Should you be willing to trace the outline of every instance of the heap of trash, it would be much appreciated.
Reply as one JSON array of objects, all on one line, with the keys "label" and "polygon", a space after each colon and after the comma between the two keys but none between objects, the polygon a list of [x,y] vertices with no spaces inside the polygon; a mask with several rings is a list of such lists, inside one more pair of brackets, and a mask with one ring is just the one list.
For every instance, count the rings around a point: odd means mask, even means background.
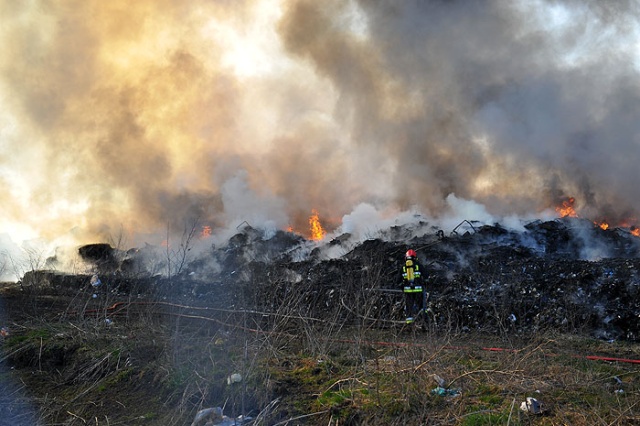
[{"label": "heap of trash", "polygon": [[[382,230],[363,241],[346,234],[320,241],[309,241],[291,232],[266,233],[247,225],[225,243],[186,257],[180,270],[174,267],[170,276],[145,269],[153,253],[149,247],[120,252],[103,243],[80,248],[80,254],[94,266],[90,275],[69,275],[54,271],[33,271],[26,273],[21,283],[25,288],[34,283],[60,291],[86,286],[99,295],[105,292],[148,294],[167,299],[203,304],[215,308],[274,312],[295,297],[304,315],[317,318],[337,318],[346,325],[366,323],[383,326],[401,317],[400,269],[403,253],[409,248],[415,249],[424,268],[432,323],[451,332],[482,331],[492,333],[528,334],[551,329],[568,332],[583,332],[602,339],[640,340],[640,238],[625,229],[602,229],[590,222],[575,217],[547,221],[532,221],[518,230],[466,221],[451,230],[439,229],[425,222]],[[163,260],[160,256],[154,266],[161,269]]]}]

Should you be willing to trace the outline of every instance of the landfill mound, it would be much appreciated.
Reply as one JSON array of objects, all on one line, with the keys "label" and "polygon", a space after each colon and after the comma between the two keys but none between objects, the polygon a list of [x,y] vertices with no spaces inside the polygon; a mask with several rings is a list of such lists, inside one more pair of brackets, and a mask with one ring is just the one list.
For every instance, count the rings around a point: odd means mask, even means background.
[{"label": "landfill mound", "polygon": [[[424,222],[390,228],[365,241],[355,241],[348,233],[323,242],[312,242],[292,233],[281,231],[267,237],[262,231],[246,226],[226,243],[194,258],[184,259],[184,266],[171,277],[153,275],[143,266],[149,257],[145,250],[131,250],[119,256],[103,246],[81,249],[81,253],[90,253],[104,284],[118,291],[141,293],[168,300],[202,304],[213,308],[238,309],[272,313],[294,310],[297,316],[334,319],[345,324],[368,324],[384,328],[401,319],[402,303],[400,267],[407,248],[415,249],[425,270],[432,326],[448,332],[531,333],[553,329],[564,332],[579,332],[607,340],[618,339],[637,341],[640,337],[639,259],[640,239],[625,229],[604,230],[584,219],[564,218],[550,221],[532,221],[516,232],[497,225],[485,225],[467,220],[446,233]],[[86,285],[88,277],[80,276],[77,285]],[[69,278],[57,277],[61,284],[68,287]],[[114,267],[114,259],[120,259],[119,267]]]},{"label": "landfill mound", "polygon": [[[432,322],[447,331],[463,332],[467,331],[531,333],[553,329],[565,332],[579,332],[605,339],[639,340],[640,334],[639,262],[640,238],[623,229],[604,230],[583,219],[567,218],[544,222],[538,221],[528,223],[522,231],[507,230],[499,225],[479,225],[466,221],[447,234],[424,223],[419,227],[396,227],[380,233],[380,237],[353,244],[348,234],[322,244],[310,245],[281,233],[266,241],[255,230],[248,228],[232,239],[229,245],[213,251],[212,256],[220,267],[216,286],[193,282],[187,288],[196,288],[198,297],[213,296],[211,302],[220,301],[220,292],[213,289],[227,286],[229,291],[221,293],[236,296],[223,303],[269,312],[290,304],[291,299],[296,298],[297,314],[317,318],[331,318],[350,324],[366,322],[383,327],[401,318],[400,270],[404,253],[409,247],[417,250],[419,259],[425,268]],[[276,257],[271,246],[278,247]]]}]

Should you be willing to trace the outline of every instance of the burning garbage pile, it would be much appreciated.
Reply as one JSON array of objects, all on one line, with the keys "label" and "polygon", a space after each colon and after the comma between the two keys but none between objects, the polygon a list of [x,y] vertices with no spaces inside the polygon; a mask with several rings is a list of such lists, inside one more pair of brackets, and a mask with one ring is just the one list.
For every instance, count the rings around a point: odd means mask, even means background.
[{"label": "burning garbage pile", "polygon": [[[510,231],[498,225],[476,225],[468,221],[448,234],[423,223],[426,232],[420,237],[402,238],[403,228],[392,229],[387,233],[396,239],[373,238],[350,247],[348,236],[330,241],[314,250],[314,255],[303,261],[293,261],[291,257],[300,247],[294,247],[277,262],[268,264],[258,261],[249,262],[246,282],[253,282],[252,290],[262,294],[251,299],[261,301],[263,310],[275,310],[294,294],[300,299],[300,313],[318,318],[336,318],[353,323],[368,321],[384,326],[396,320],[401,303],[399,268],[402,255],[407,247],[415,247],[426,269],[430,306],[438,326],[461,332],[478,330],[490,332],[529,333],[551,329],[586,332],[601,338],[637,340],[640,336],[640,240],[625,229],[603,229],[586,220],[569,217],[550,221],[535,221],[526,225],[524,231]],[[322,257],[334,245],[344,247],[344,255],[328,259]]]},{"label": "burning garbage pile", "polygon": [[[295,299],[296,315],[323,319],[331,318],[349,324],[369,323],[385,328],[398,319],[401,301],[399,268],[406,247],[414,247],[425,269],[430,308],[437,326],[456,332],[476,331],[522,333],[555,330],[585,332],[601,338],[639,340],[640,331],[640,239],[625,229],[603,229],[589,221],[574,217],[566,217],[554,220],[529,222],[521,231],[509,230],[499,225],[484,225],[467,220],[451,231],[440,230],[424,222],[408,226],[397,226],[380,232],[378,237],[356,243],[348,233],[323,242],[311,241],[291,232],[280,231],[266,239],[264,233],[247,225],[224,244],[189,262],[178,275],[160,280],[147,288],[173,298],[190,298],[212,306],[276,313]],[[126,261],[135,264],[135,256]]]},{"label": "burning garbage pile", "polygon": [[607,231],[576,219],[529,223],[526,231],[517,236],[496,226],[485,226],[478,229],[475,234],[442,242],[439,248],[434,247],[426,256],[448,255],[434,264],[434,289],[436,312],[447,313],[441,320],[451,321],[462,329],[479,329],[525,333],[554,329],[566,331],[584,331],[601,338],[637,340],[640,336],[640,304],[637,297],[640,291],[638,248],[637,238],[625,232]]},{"label": "burning garbage pile", "polygon": [[246,224],[224,243],[182,259],[183,265],[169,276],[158,273],[170,259],[161,259],[149,270],[150,248],[120,252],[103,243],[81,247],[79,251],[84,260],[95,265],[91,274],[79,276],[76,282],[56,272],[45,278],[40,270],[26,275],[22,283],[47,280],[57,288],[82,286],[99,278],[102,291],[143,293],[150,296],[226,309],[250,310],[278,316],[314,318],[354,325],[393,326],[401,317],[402,301],[400,268],[403,254],[409,248],[414,248],[422,265],[429,301],[430,318],[435,328],[452,332],[532,333],[550,330],[587,333],[605,339],[640,340],[640,240],[629,228],[606,228],[591,221],[568,214],[555,220],[529,222],[517,230],[465,220],[452,229],[441,229],[425,221],[390,227],[363,241],[347,233],[329,238],[306,238],[289,230],[267,234]]}]

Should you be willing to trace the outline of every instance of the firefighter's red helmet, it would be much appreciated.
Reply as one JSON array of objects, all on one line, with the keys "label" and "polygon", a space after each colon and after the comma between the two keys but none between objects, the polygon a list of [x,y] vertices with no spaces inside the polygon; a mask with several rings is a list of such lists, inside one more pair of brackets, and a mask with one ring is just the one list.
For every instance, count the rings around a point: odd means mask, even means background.
[{"label": "firefighter's red helmet", "polygon": [[416,258],[417,256],[416,250],[410,249],[406,252],[405,257],[408,258]]}]

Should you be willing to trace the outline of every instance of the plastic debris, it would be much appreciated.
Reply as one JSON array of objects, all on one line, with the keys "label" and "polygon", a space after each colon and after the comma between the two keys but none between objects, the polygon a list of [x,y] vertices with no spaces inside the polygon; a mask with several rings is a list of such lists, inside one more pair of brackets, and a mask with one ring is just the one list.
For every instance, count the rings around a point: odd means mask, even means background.
[{"label": "plastic debris", "polygon": [[238,373],[232,373],[227,379],[227,384],[230,385],[234,383],[238,383],[242,381],[242,376]]},{"label": "plastic debris", "polygon": [[541,414],[542,410],[541,407],[541,403],[535,398],[531,397],[527,397],[526,400],[521,403],[520,408],[523,411],[528,412],[534,414]]},{"label": "plastic debris", "polygon": [[624,389],[622,389],[624,383],[618,376],[614,376],[613,378],[617,386],[617,389],[614,390],[614,393],[618,394],[622,394],[624,393]]},{"label": "plastic debris", "polygon": [[445,379],[444,379],[437,374],[433,374],[432,376],[436,383],[437,383],[438,387],[446,388],[446,383]]},{"label": "plastic debris", "polygon": [[102,284],[101,281],[97,275],[98,274],[95,274],[91,277],[90,282],[91,286],[95,288],[99,287]]},{"label": "plastic debris", "polygon": [[1,327],[0,330],[0,337],[5,338],[9,336],[9,332],[8,328],[4,327]]},{"label": "plastic debris", "polygon": [[460,390],[458,389],[451,389],[438,386],[439,387],[437,387],[430,391],[432,395],[441,396],[456,396],[460,395]]},{"label": "plastic debris", "polygon": [[200,410],[196,415],[191,425],[192,426],[199,426],[204,425],[209,422],[216,424],[223,420],[223,413],[222,408],[218,407],[213,407]]},{"label": "plastic debris", "polygon": [[204,426],[235,426],[242,425],[252,420],[252,417],[247,416],[247,417],[241,415],[236,418],[232,418],[223,415],[223,419],[217,423],[208,423]]},{"label": "plastic debris", "polygon": [[196,415],[191,425],[192,426],[235,426],[244,424],[252,420],[252,418],[241,415],[236,418],[231,418],[223,414],[222,408],[218,407],[201,409]]}]

